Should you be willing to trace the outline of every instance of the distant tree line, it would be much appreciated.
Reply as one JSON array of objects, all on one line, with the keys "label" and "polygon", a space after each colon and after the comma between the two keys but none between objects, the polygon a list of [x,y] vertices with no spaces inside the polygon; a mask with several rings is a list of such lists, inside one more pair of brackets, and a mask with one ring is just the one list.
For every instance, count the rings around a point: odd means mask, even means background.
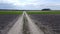
[{"label": "distant tree line", "polygon": [[48,11],[52,10],[48,8],[46,9],[42,9],[42,11]]}]

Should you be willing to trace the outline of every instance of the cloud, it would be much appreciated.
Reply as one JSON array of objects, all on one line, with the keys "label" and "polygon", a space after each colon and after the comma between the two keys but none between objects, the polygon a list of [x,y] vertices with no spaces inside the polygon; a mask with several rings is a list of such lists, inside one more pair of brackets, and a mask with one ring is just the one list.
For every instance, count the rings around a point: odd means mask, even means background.
[{"label": "cloud", "polygon": [[33,4],[38,4],[39,2],[39,5],[41,1],[37,0],[0,0],[1,3],[7,3],[12,4],[18,6],[26,5]]},{"label": "cloud", "polygon": [[19,8],[11,4],[5,3],[0,3],[0,9],[17,9]]},{"label": "cloud", "polygon": [[54,0],[0,0],[0,10],[1,8],[5,8],[16,9],[36,9],[34,10],[38,9],[37,10],[44,8],[53,8],[58,9],[56,8],[60,9],[60,2],[57,0],[52,1]]}]

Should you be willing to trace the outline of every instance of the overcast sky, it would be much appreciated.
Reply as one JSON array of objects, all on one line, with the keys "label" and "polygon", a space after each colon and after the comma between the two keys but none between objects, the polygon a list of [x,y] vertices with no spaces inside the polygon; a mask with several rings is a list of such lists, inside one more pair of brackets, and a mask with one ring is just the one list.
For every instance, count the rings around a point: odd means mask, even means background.
[{"label": "overcast sky", "polygon": [[60,10],[60,0],[0,0],[0,9],[18,9],[22,10],[20,9],[25,10],[40,10],[44,8],[49,8],[55,10]]}]

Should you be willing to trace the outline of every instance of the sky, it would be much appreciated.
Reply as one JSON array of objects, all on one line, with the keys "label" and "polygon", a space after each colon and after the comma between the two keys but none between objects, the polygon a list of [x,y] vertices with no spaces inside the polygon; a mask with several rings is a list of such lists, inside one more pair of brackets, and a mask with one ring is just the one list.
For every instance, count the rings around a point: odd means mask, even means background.
[{"label": "sky", "polygon": [[0,9],[13,9],[26,10],[40,10],[45,8],[49,8],[53,10],[60,10],[60,0],[0,0]]}]

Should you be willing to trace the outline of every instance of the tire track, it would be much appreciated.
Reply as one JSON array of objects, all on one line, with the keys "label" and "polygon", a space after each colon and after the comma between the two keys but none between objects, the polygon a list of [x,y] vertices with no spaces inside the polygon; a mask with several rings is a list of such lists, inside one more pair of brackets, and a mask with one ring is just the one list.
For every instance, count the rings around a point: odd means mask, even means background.
[{"label": "tire track", "polygon": [[29,31],[30,29],[30,34],[44,34],[44,32],[39,29],[37,25],[35,25],[35,24],[32,20],[31,18],[30,20],[30,18],[26,12],[24,12],[28,21]]},{"label": "tire track", "polygon": [[20,18],[19,16],[19,19],[17,21],[9,31],[7,34],[24,34],[22,33],[23,27],[23,20],[24,12]]}]

